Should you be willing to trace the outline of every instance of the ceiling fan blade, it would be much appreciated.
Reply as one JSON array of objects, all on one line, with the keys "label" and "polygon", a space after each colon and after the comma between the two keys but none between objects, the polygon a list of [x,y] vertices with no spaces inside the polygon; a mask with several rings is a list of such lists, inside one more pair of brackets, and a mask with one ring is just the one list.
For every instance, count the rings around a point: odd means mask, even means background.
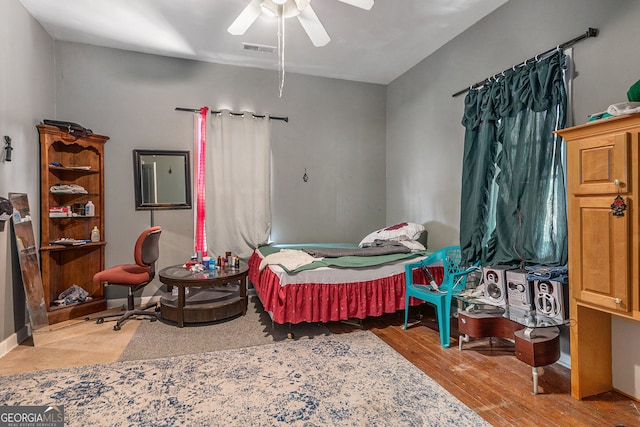
[{"label": "ceiling fan blade", "polygon": [[298,19],[304,29],[311,40],[314,46],[318,47],[325,46],[331,39],[317,16],[310,5],[299,12]]},{"label": "ceiling fan blade", "polygon": [[369,10],[373,7],[374,3],[374,0],[337,0],[344,3],[357,7],[367,10]]},{"label": "ceiling fan blade", "polygon": [[247,30],[255,21],[261,13],[261,8],[260,6],[261,0],[251,0],[251,1],[235,20],[229,27],[227,30],[230,34],[235,35],[243,35]]}]

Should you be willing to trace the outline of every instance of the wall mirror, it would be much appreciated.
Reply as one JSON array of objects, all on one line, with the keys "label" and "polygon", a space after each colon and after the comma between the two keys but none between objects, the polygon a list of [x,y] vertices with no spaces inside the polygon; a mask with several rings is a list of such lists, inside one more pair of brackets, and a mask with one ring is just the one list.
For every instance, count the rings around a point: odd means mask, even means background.
[{"label": "wall mirror", "polygon": [[47,309],[45,304],[44,291],[38,260],[38,252],[36,245],[31,218],[29,203],[27,194],[21,193],[9,193],[9,199],[13,207],[12,219],[16,245],[29,316],[30,318],[31,326],[34,331],[49,326],[48,320]]},{"label": "wall mirror", "polygon": [[175,209],[188,209],[192,208],[191,193],[190,159],[188,151],[162,150],[133,150],[134,170],[135,200],[136,210]]}]

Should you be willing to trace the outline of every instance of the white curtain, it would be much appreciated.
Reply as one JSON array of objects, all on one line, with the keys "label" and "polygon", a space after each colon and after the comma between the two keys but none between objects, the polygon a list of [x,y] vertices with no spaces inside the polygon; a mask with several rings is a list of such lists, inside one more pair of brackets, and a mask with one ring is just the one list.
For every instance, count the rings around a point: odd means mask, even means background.
[{"label": "white curtain", "polygon": [[268,241],[271,228],[270,186],[271,172],[270,120],[266,117],[257,119],[252,113],[233,114],[223,109],[220,114],[211,114],[211,136],[207,145],[207,160],[206,185],[207,191],[206,210],[207,235],[209,255],[213,257],[224,256],[226,251],[231,251],[233,255],[244,259],[248,258],[256,247]]}]

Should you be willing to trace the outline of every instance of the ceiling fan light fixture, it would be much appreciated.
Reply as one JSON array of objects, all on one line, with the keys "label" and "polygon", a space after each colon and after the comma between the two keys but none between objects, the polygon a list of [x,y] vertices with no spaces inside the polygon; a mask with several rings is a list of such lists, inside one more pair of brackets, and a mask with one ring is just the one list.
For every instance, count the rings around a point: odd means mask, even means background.
[{"label": "ceiling fan light fixture", "polygon": [[299,4],[308,5],[308,0],[297,0],[299,1],[291,0],[261,0],[260,7],[263,13],[270,17],[277,17],[281,16],[284,18],[291,18],[299,15],[303,7],[300,7]]}]

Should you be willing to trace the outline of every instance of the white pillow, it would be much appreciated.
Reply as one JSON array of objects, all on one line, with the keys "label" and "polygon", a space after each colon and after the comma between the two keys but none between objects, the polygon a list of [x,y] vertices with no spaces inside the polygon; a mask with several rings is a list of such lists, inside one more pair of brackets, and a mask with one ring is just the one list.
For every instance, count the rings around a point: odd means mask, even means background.
[{"label": "white pillow", "polygon": [[389,240],[393,241],[408,240],[414,240],[418,239],[425,229],[423,225],[409,222],[405,222],[397,224],[372,232],[368,235],[360,242],[359,247],[364,247],[365,245],[373,243],[374,240]]}]

